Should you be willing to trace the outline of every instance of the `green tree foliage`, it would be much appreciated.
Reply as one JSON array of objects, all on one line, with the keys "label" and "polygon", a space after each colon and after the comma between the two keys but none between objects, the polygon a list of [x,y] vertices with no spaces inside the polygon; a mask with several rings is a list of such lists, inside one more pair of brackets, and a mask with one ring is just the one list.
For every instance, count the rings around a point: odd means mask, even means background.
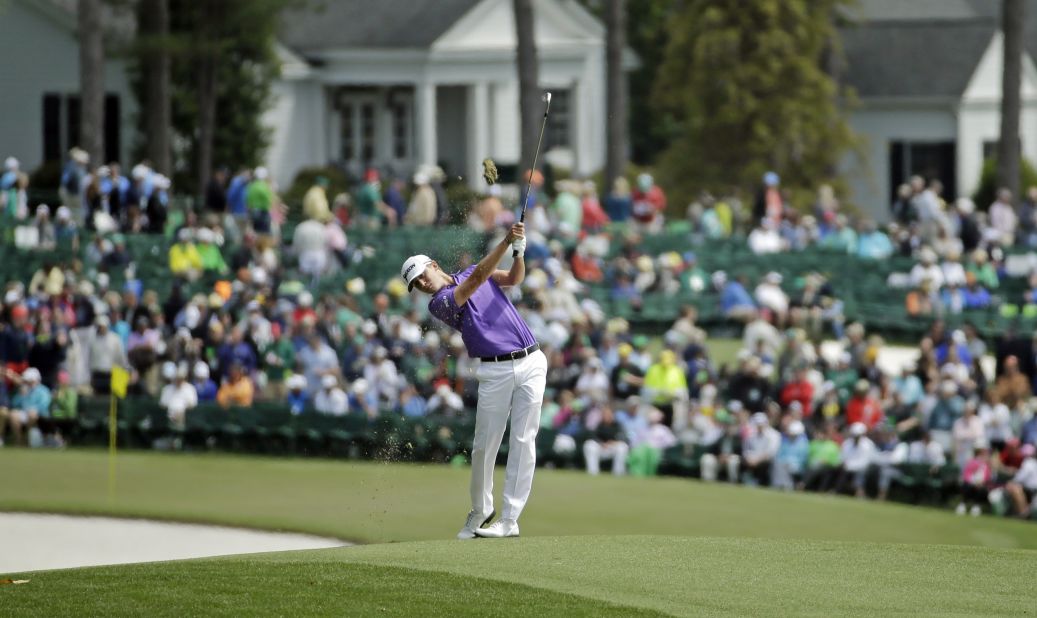
[{"label": "green tree foliage", "polygon": [[[274,45],[280,12],[286,7],[298,3],[291,0],[169,0],[170,34],[161,40],[140,41],[143,50],[163,45],[171,55],[173,148],[174,180],[178,188],[187,192],[199,192],[197,163],[201,146],[199,128],[202,91],[201,68],[211,61],[215,71],[215,120],[212,141],[212,162],[214,166],[253,167],[261,163],[270,140],[269,129],[262,124],[262,115],[269,105],[271,83],[279,69]],[[138,60],[134,82],[138,100],[142,101],[141,65]]]},{"label": "green tree foliage", "polygon": [[[988,210],[990,206],[996,199],[998,187],[998,163],[996,157],[990,157],[984,161],[978,186],[972,197],[974,204],[981,210]],[[1022,158],[1020,167],[1019,184],[1020,190],[1013,196],[1017,200],[1021,199],[1029,187],[1037,186],[1037,167],[1029,160]]]},{"label": "green tree foliage", "polygon": [[846,95],[824,68],[828,57],[837,47],[836,14],[848,0],[752,0],[734,3],[727,0],[687,0],[681,10],[668,19],[668,41],[659,70],[653,95],[655,112],[673,119],[672,142],[657,162],[660,181],[670,189],[675,206],[681,206],[701,189],[725,191],[733,187],[754,188],[768,169],[779,173],[795,204],[807,202],[822,181],[838,185],[836,168],[838,161],[855,140],[844,118],[841,103]]}]

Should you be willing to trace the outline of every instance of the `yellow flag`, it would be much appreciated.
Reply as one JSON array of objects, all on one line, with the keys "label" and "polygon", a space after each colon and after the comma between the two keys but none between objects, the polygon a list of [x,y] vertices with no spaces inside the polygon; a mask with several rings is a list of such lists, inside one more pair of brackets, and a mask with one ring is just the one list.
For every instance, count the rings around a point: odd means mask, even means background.
[{"label": "yellow flag", "polygon": [[130,377],[130,373],[121,367],[116,366],[112,368],[111,377],[111,382],[110,386],[112,394],[119,398],[125,398],[127,393],[127,389]]}]

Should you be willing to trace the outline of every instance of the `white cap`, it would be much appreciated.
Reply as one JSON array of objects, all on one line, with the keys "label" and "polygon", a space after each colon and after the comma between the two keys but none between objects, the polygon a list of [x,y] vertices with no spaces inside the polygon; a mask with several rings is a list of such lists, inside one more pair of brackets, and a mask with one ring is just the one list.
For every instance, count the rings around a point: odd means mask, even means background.
[{"label": "white cap", "polygon": [[12,156],[5,158],[4,167],[9,171],[17,171],[20,165],[18,159]]},{"label": "white cap", "polygon": [[423,254],[419,254],[410,257],[405,261],[401,268],[401,275],[407,284],[409,291],[413,289],[414,281],[425,271],[427,267],[433,260],[429,257]]},{"label": "white cap", "polygon": [[189,329],[193,329],[197,327],[202,317],[200,309],[196,305],[192,304],[184,308],[184,325]]},{"label": "white cap", "polygon": [[71,210],[66,206],[61,206],[57,208],[56,215],[57,220],[69,220],[71,217]]},{"label": "white cap", "polygon": [[215,239],[215,236],[212,230],[208,228],[202,227],[197,230],[196,237],[199,242],[206,243],[213,243]]},{"label": "white cap", "polygon": [[131,177],[136,180],[141,180],[145,178],[148,174],[150,170],[147,166],[141,163],[134,166],[131,170]]},{"label": "white cap", "polygon": [[268,176],[268,168],[261,166],[254,169],[254,174],[255,178],[262,180],[266,179]]},{"label": "white cap", "polygon": [[107,165],[98,167],[96,172],[99,177],[106,178],[111,176],[111,170]]},{"label": "white cap", "polygon": [[22,377],[26,382],[39,383],[41,380],[41,374],[39,370],[33,367],[29,367],[22,373]]},{"label": "white cap", "polygon": [[322,377],[321,383],[324,388],[329,389],[334,388],[337,384],[337,378],[333,375],[327,374]]},{"label": "white cap", "polygon": [[297,302],[300,307],[311,307],[313,303],[313,294],[305,290],[300,292],[297,298]]},{"label": "white cap", "polygon": [[49,216],[50,212],[50,207],[46,204],[39,204],[36,210],[36,216],[40,216],[45,215]]},{"label": "white cap", "polygon": [[307,383],[306,379],[303,375],[299,374],[293,374],[286,379],[286,384],[289,389],[304,389]]},{"label": "white cap", "polygon": [[177,372],[177,368],[176,364],[172,361],[167,361],[162,365],[162,369],[161,373],[163,378],[168,381],[172,381],[175,377]]},{"label": "white cap", "polygon": [[762,412],[756,412],[751,416],[750,421],[753,425],[758,425],[760,426],[769,424],[769,420],[766,414]]},{"label": "white cap", "polygon": [[193,373],[195,378],[199,380],[207,380],[210,376],[210,369],[207,363],[198,360],[194,367]]},{"label": "white cap", "polygon": [[867,432],[867,428],[865,424],[860,422],[855,422],[850,427],[850,432],[852,436],[863,436]]},{"label": "white cap", "polygon": [[796,420],[798,421],[793,421],[787,426],[787,431],[790,436],[797,436],[801,435],[805,432],[805,428],[803,422]]}]

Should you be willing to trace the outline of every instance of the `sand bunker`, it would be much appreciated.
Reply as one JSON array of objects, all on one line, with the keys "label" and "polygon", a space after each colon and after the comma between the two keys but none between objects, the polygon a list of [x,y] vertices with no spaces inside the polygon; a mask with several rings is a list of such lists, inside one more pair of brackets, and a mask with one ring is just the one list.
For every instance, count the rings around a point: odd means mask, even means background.
[{"label": "sand bunker", "polygon": [[338,547],[349,544],[340,540],[300,534],[271,532],[216,526],[162,522],[148,520],[19,513],[0,513],[0,574],[52,569],[184,559],[225,555]]}]

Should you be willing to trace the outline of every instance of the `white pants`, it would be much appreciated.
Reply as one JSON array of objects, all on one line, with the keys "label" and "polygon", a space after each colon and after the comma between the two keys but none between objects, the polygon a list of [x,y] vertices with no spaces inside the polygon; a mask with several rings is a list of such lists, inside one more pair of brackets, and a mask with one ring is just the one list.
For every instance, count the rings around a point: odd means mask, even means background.
[{"label": "white pants", "polygon": [[[700,473],[703,481],[716,481],[718,477],[719,459],[716,455],[705,453],[700,459]],[[740,457],[736,455],[729,455],[726,461],[726,469],[729,482],[737,482],[739,473],[740,461]]]},{"label": "white pants", "polygon": [[538,432],[546,380],[547,358],[540,350],[518,360],[481,363],[477,372],[479,392],[472,458],[472,475],[470,489],[473,510],[486,516],[493,512],[493,476],[495,462],[510,414],[511,428],[501,519],[518,520],[530,493],[536,460],[536,436]]},{"label": "white pants", "polygon": [[626,461],[629,451],[629,447],[625,442],[615,441],[604,445],[594,440],[586,440],[583,445],[583,452],[588,473],[595,475],[600,473],[600,459],[612,459],[612,474],[617,475],[624,475],[626,471]]}]

